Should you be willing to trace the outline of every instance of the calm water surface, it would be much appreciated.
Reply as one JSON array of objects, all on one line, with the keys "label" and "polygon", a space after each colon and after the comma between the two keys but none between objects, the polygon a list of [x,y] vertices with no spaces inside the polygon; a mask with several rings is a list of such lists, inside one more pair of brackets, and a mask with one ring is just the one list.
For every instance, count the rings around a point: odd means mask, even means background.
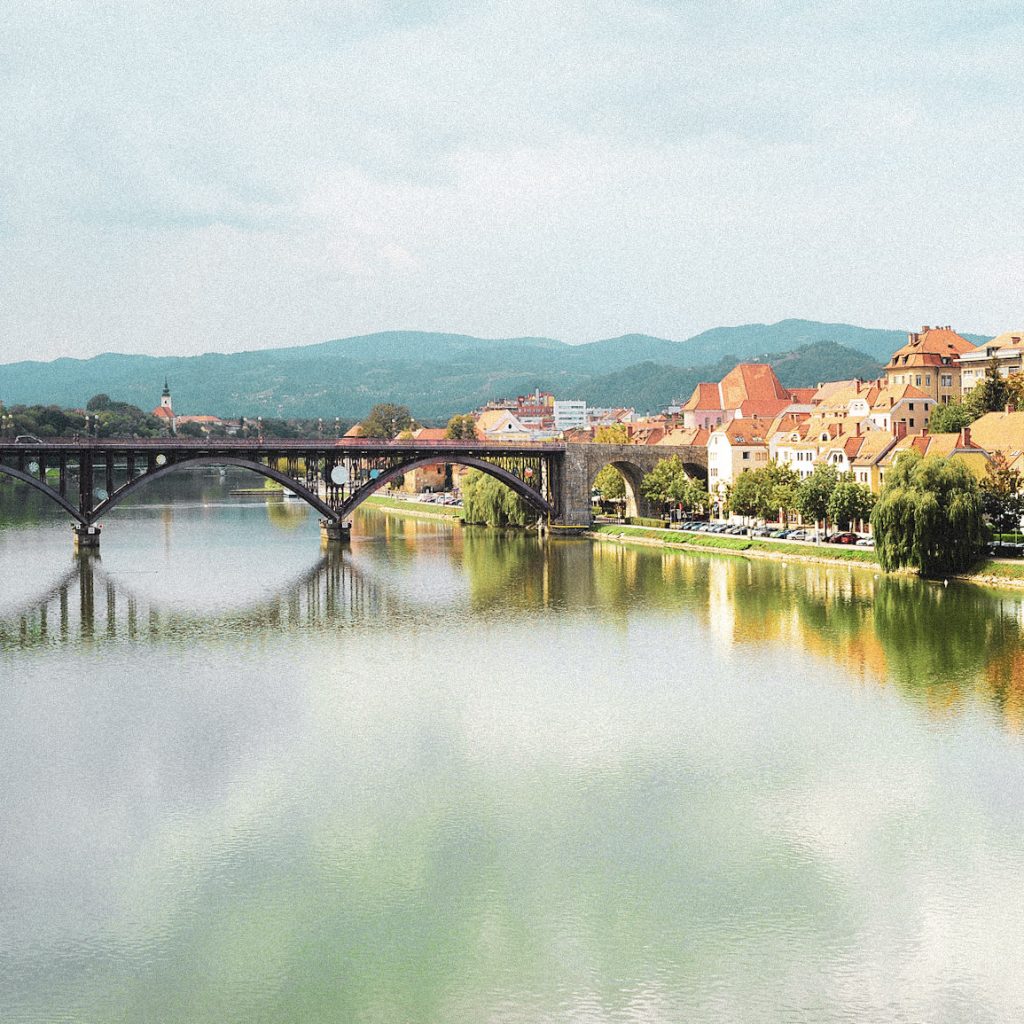
[{"label": "calm water surface", "polygon": [[808,567],[493,533],[363,511],[344,555],[322,555],[315,520],[302,506],[237,502],[216,478],[197,478],[175,499],[155,488],[108,519],[100,560],[75,560],[67,524],[11,486],[0,487],[0,1018],[2,1022],[506,1022],[1017,1021],[1024,1015],[1024,645],[1024,602],[1016,594],[881,578],[869,571]]}]

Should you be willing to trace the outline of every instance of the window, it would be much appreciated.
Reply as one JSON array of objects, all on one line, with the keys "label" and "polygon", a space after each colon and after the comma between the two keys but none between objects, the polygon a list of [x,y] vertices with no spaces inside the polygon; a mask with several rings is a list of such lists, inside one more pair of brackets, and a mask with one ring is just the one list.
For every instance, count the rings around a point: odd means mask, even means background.
[{"label": "window", "polygon": [[952,387],[952,374],[942,374],[940,380],[942,387]]},{"label": "window", "polygon": [[925,376],[925,382],[926,386],[930,386],[931,384],[931,375],[929,374]]},{"label": "window", "polygon": [[742,453],[742,459],[745,460],[749,460],[750,456],[750,454],[747,450]]},{"label": "window", "polygon": [[915,425],[915,421],[914,418],[910,418],[909,421],[909,425],[912,429]]},{"label": "window", "polygon": [[916,386],[920,386],[922,384],[922,380],[920,375],[916,375],[915,381],[916,385]]},{"label": "window", "polygon": [[909,402],[909,407],[910,411],[913,411],[914,409],[914,404],[912,401],[910,404]]}]

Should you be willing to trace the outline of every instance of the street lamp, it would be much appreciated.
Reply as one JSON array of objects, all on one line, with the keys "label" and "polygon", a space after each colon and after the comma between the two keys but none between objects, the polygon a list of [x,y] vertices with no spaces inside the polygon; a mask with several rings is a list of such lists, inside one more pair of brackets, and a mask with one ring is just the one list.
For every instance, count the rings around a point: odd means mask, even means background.
[{"label": "street lamp", "polygon": [[264,440],[264,432],[262,416],[258,416],[257,420],[258,440],[261,445]]}]

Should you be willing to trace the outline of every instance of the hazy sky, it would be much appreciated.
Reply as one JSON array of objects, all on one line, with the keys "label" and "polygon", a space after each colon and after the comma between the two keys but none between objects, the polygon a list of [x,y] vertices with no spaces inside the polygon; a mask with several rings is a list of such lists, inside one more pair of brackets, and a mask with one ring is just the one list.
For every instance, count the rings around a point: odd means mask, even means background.
[{"label": "hazy sky", "polygon": [[0,9],[0,360],[119,351],[194,352],[308,342],[383,329],[451,330],[488,336],[547,335],[577,342],[636,330],[680,339],[712,325],[802,317],[901,328],[939,322],[990,334],[1024,326],[1024,7],[1011,2],[605,2],[444,2],[120,3],[7,0]]}]

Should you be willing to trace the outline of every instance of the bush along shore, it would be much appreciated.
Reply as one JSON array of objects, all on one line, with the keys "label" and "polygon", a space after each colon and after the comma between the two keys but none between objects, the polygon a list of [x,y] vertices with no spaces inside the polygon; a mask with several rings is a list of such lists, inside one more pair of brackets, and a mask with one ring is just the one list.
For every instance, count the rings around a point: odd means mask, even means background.
[{"label": "bush along shore", "polygon": [[[880,572],[880,567],[874,551],[836,546],[790,543],[753,538],[694,533],[671,529],[658,529],[633,525],[599,524],[585,534],[597,541],[672,548],[682,550],[788,561],[812,562],[829,565],[851,565]],[[951,574],[948,578],[996,587],[1024,589],[1024,563],[986,559],[975,564],[969,572]],[[900,574],[918,575],[912,568],[897,570]]]}]

